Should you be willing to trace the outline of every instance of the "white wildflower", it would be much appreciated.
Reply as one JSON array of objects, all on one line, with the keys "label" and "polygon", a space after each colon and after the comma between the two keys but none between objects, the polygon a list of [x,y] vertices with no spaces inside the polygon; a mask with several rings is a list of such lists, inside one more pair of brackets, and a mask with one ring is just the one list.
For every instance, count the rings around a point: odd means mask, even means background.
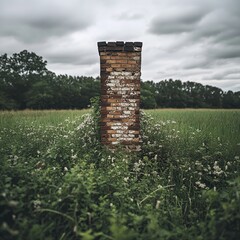
[{"label": "white wildflower", "polygon": [[77,154],[71,156],[72,159],[76,159],[77,158]]},{"label": "white wildflower", "polygon": [[33,203],[34,208],[36,209],[40,208],[41,204],[41,201],[39,200],[34,200]]},{"label": "white wildflower", "polygon": [[124,180],[126,182],[128,182],[129,178],[130,177],[124,177],[123,181]]},{"label": "white wildflower", "polygon": [[158,209],[159,209],[160,204],[160,200],[157,200],[155,208]]},{"label": "white wildflower", "polygon": [[218,166],[218,164],[216,160],[214,163],[213,170],[214,168],[213,174],[217,176],[221,175],[223,173],[222,169]]},{"label": "white wildflower", "polygon": [[152,174],[155,176],[157,176],[157,171],[153,171]]},{"label": "white wildflower", "polygon": [[200,188],[205,189],[206,188],[206,184],[202,183],[199,181],[195,182],[195,184]]}]

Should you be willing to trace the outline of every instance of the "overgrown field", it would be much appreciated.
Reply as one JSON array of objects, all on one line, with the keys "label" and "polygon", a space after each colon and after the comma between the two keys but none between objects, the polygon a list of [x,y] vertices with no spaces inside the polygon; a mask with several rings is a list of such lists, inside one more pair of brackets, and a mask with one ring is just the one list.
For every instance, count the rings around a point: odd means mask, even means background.
[{"label": "overgrown field", "polygon": [[98,134],[97,113],[89,111],[44,111],[0,112],[0,239],[21,240],[118,239],[187,239],[210,240],[229,239],[239,239],[240,229],[240,110],[167,110],[146,111],[141,117],[142,141],[142,151],[138,153],[127,153],[120,149],[113,153],[101,147]]}]

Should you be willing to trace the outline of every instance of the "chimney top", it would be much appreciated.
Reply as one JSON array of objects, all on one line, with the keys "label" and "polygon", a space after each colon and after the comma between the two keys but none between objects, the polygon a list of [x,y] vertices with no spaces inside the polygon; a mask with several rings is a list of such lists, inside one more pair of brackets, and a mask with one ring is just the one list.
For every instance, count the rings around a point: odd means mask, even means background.
[{"label": "chimney top", "polygon": [[122,41],[110,42],[102,41],[97,43],[98,45],[98,51],[101,52],[108,52],[106,51],[115,52],[125,52],[123,51],[130,52],[141,52],[142,44],[142,42],[126,42]]}]

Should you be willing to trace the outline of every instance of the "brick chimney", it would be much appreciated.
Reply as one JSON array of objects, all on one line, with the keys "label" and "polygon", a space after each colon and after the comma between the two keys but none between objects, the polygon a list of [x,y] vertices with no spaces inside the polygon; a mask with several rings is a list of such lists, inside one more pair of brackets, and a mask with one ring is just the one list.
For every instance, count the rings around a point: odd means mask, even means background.
[{"label": "brick chimney", "polygon": [[101,73],[101,140],[102,144],[107,145],[110,149],[114,149],[119,144],[130,150],[136,151],[140,151],[140,121],[139,117],[140,101],[140,87],[141,65],[141,60],[142,42],[126,42],[119,41],[115,42],[98,42],[98,49],[100,57]]}]

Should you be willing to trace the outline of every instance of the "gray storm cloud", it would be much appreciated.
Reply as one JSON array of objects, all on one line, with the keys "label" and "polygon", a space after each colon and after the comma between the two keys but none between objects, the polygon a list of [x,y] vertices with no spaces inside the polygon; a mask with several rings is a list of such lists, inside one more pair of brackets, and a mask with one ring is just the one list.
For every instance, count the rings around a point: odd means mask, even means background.
[{"label": "gray storm cloud", "polygon": [[174,34],[179,33],[190,32],[194,30],[197,26],[197,25],[201,20],[204,16],[204,15],[205,14],[200,11],[195,9],[196,10],[189,10],[181,12],[171,11],[164,14],[161,14],[153,19],[150,25],[149,32],[155,34],[159,35],[162,34]]},{"label": "gray storm cloud", "polygon": [[84,5],[75,8],[73,3],[77,4],[77,1],[72,1],[68,4],[64,1],[36,1],[18,0],[6,1],[0,1],[0,32],[1,36],[12,37],[24,42],[38,42],[45,41],[49,38],[65,35],[76,31],[80,31],[85,29],[92,24],[93,16],[89,13]]},{"label": "gray storm cloud", "polygon": [[143,55],[142,78],[157,81],[168,78],[179,78],[184,81],[191,80],[222,86],[226,89],[240,90],[240,82],[238,69],[240,64],[240,0],[234,0],[181,0],[147,0],[118,1],[108,0],[50,0],[0,0],[0,54],[18,52],[24,49],[36,52],[47,60],[51,70],[60,73],[76,74],[81,75],[88,74],[99,75],[99,58],[96,45],[96,41],[113,41],[117,40],[130,41],[143,41]]}]

